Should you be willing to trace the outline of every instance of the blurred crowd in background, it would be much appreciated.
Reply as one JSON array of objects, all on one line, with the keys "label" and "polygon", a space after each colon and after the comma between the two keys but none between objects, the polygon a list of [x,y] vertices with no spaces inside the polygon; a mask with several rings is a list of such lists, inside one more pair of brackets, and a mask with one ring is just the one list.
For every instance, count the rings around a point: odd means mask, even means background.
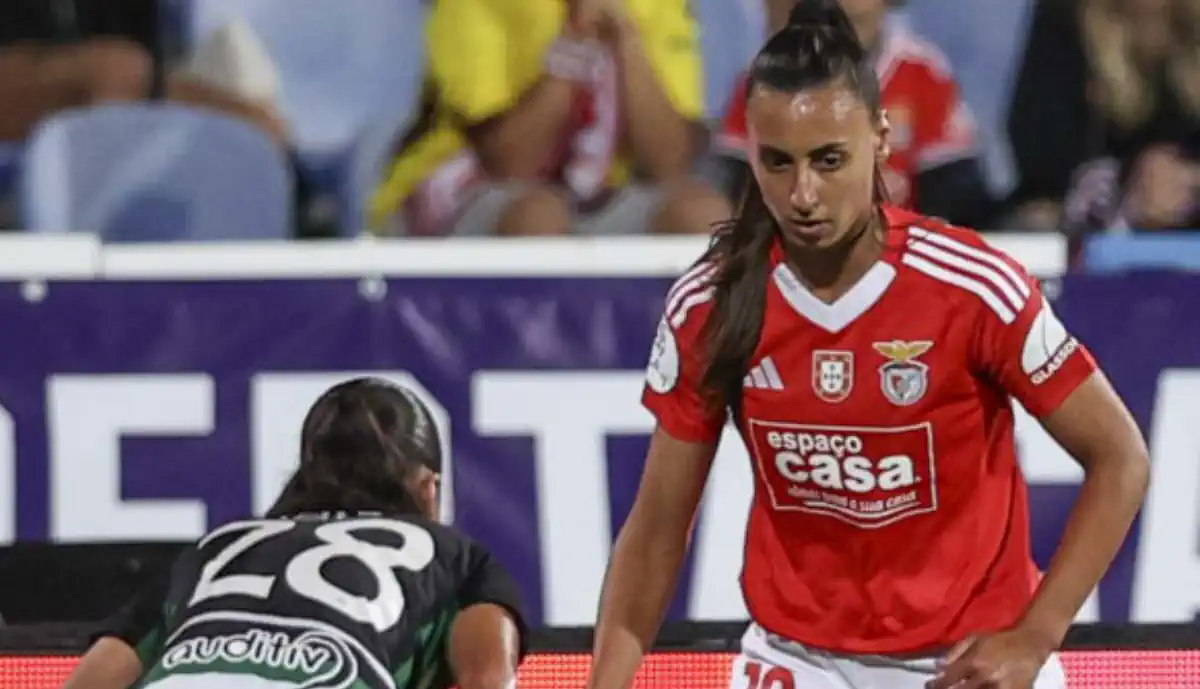
[{"label": "blurred crowd in background", "polygon": [[[0,223],[14,231],[95,231],[110,240],[355,236],[615,235],[637,233],[702,233],[733,213],[748,171],[741,74],[766,35],[784,22],[793,0],[5,0],[0,9]],[[863,42],[875,53],[894,138],[885,176],[893,199],[928,214],[987,230],[1062,231],[1073,235],[1200,228],[1200,0],[843,0]]]}]

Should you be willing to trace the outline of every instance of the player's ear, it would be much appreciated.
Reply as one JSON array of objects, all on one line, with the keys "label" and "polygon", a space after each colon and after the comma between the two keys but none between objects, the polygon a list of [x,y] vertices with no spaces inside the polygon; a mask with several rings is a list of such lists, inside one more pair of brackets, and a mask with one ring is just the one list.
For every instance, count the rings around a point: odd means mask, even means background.
[{"label": "player's ear", "polygon": [[885,164],[891,154],[890,139],[892,128],[888,114],[886,110],[881,110],[876,120],[875,127],[876,149],[876,162],[881,165]]}]

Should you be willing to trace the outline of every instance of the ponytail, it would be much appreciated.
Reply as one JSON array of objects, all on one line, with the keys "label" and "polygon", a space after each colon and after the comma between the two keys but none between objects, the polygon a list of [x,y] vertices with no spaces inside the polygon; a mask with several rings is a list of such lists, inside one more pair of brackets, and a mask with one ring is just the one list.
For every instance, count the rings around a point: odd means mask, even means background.
[{"label": "ponytail", "polygon": [[852,60],[861,60],[867,57],[867,52],[858,39],[857,33],[839,0],[798,0],[790,11],[784,31],[790,30],[815,31],[833,39],[837,42],[827,50],[831,52],[841,52],[846,57]]},{"label": "ponytail", "polygon": [[760,338],[764,319],[771,247],[776,233],[776,227],[757,180],[751,176],[736,219],[718,229],[707,258],[717,264],[718,270],[713,282],[713,306],[705,325],[707,365],[702,375],[701,386],[712,408],[729,407],[735,410],[740,406],[743,379]]}]

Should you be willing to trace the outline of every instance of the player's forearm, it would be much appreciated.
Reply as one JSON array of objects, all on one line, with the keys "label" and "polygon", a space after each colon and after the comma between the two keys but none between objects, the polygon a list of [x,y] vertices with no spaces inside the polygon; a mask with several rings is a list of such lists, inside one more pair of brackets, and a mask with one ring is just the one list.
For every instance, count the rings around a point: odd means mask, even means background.
[{"label": "player's forearm", "polygon": [[629,519],[616,542],[602,592],[593,653],[593,667],[589,689],[624,689],[630,685],[645,652],[651,645],[661,624],[674,589],[686,550],[686,537],[673,538],[656,534],[639,520]]},{"label": "player's forearm", "polygon": [[516,673],[497,672],[493,673],[463,676],[457,678],[457,685],[459,689],[514,689],[516,685]]},{"label": "player's forearm", "polygon": [[495,604],[477,604],[468,607],[459,613],[451,627],[447,657],[459,689],[510,689],[515,686],[517,665],[519,653],[519,633],[508,612]]},{"label": "player's forearm", "polygon": [[133,647],[121,640],[110,637],[105,637],[96,642],[87,652],[63,685],[63,689],[126,689],[134,684],[142,674],[143,666]]},{"label": "player's forearm", "polygon": [[479,654],[465,662],[452,662],[457,689],[513,689],[516,685],[516,662],[510,659],[514,657],[505,653],[490,653],[486,647],[477,646],[472,650]]},{"label": "player's forearm", "polygon": [[1130,450],[1122,457],[1090,462],[1082,487],[1065,529],[1064,535],[1033,601],[1022,619],[1022,625],[1034,630],[1053,648],[1059,645],[1083,603],[1100,580],[1118,551],[1144,499],[1149,479],[1149,461],[1144,451]]}]

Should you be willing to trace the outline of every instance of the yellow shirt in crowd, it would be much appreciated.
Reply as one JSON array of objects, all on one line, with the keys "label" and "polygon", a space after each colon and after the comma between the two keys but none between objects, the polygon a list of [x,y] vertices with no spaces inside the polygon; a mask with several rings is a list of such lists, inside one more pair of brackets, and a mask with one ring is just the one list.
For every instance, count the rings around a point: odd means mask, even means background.
[{"label": "yellow shirt in crowd", "polygon": [[[541,77],[544,53],[559,34],[567,15],[567,0],[435,0],[425,27],[430,70],[420,111],[394,164],[371,202],[371,225],[379,227],[433,169],[469,144],[459,127],[483,122],[512,108],[522,94]],[[702,68],[697,29],[687,7],[688,0],[623,0],[628,12],[639,31],[646,51],[674,107],[687,118],[699,120],[703,113]],[[628,177],[628,164],[618,157],[608,180],[616,186]]]}]

